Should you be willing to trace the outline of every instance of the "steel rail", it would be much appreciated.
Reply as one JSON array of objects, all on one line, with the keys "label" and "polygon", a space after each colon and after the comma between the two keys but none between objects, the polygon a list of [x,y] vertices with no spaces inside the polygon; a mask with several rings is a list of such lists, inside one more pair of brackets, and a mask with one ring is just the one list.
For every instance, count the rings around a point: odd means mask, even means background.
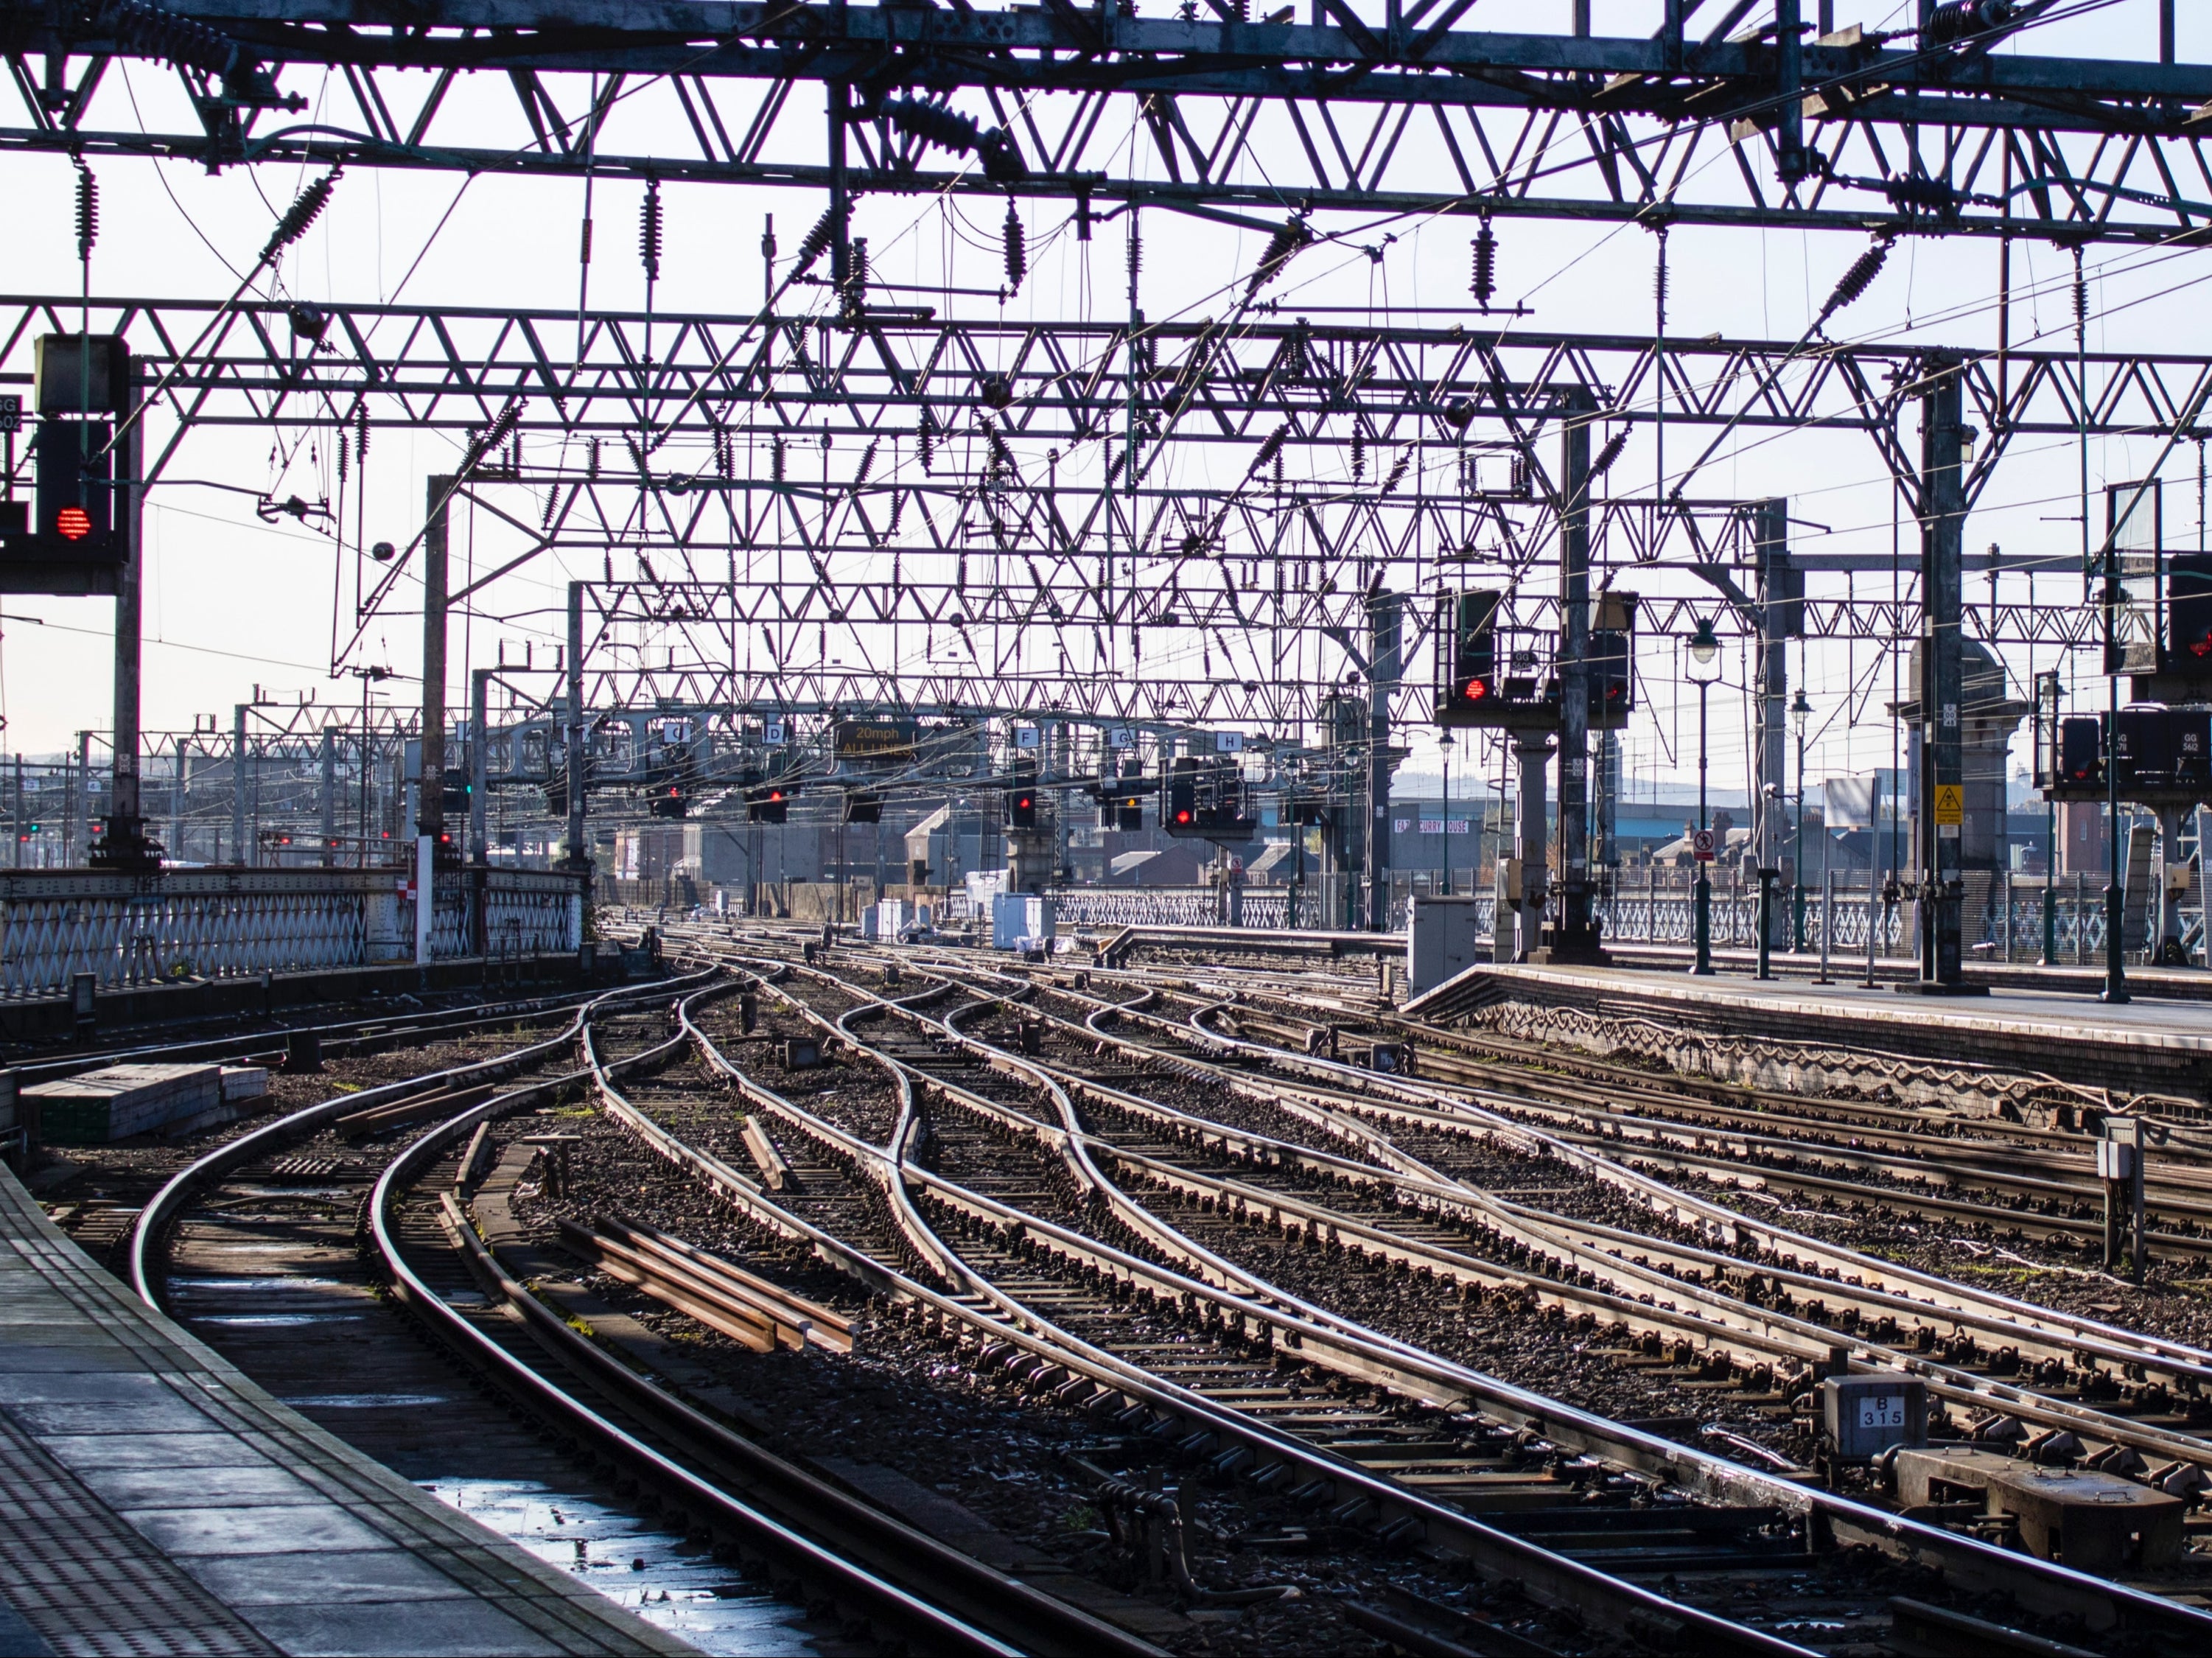
[{"label": "steel rail", "polygon": [[[2021,1345],[2057,1357],[2091,1357],[2118,1366],[2148,1365],[2175,1378],[2212,1386],[2212,1351],[2155,1337],[2115,1344],[2088,1321],[2041,1309],[2063,1328],[2051,1333],[2023,1324],[2011,1310],[1966,1305],[1942,1309],[1905,1294],[1841,1276],[1830,1278],[1764,1260],[1758,1262],[1661,1238],[1613,1230],[1497,1199],[1421,1162],[1369,1125],[1345,1114],[1373,1108],[1364,1099],[1265,1084],[1234,1073],[1220,1073],[1220,1080],[1237,1091],[1264,1099],[1334,1135],[1364,1145],[1382,1166],[1340,1158],[1227,1125],[1205,1123],[1206,1132],[1326,1164],[1329,1172],[1344,1176],[1389,1179],[1419,1203],[1451,1202],[1468,1207],[1491,1225],[1505,1218],[1561,1235],[1571,1231],[1632,1246],[1698,1270],[1754,1270],[1778,1283],[1796,1284],[1875,1316],[1906,1315],[1919,1318],[1938,1310],[1956,1325],[2007,1336]],[[1176,1110],[1085,1080],[1082,1086],[1123,1108],[1146,1108],[1172,1122]],[[1425,1125],[1456,1132],[1463,1126],[1440,1116]],[[2148,1357],[2140,1344],[2147,1339],[2160,1345],[2159,1357]],[[1621,1261],[1607,1256],[1607,1270],[1623,1270]],[[1671,1289],[1685,1287],[1668,1278]]]},{"label": "steel rail", "polygon": [[281,1117],[214,1150],[179,1171],[155,1193],[140,1212],[131,1236],[127,1270],[129,1285],[149,1306],[161,1311],[159,1268],[167,1231],[185,1200],[202,1187],[347,1114],[474,1083],[495,1081],[556,1055],[588,1027],[592,1012],[601,1006],[662,994],[690,981],[679,981],[601,993],[583,1003],[567,1023],[551,1037],[492,1058],[429,1072],[325,1101]]},{"label": "steel rail", "polygon": [[[855,1609],[889,1634],[928,1652],[1015,1658],[1024,1650],[1076,1655],[1086,1650],[1151,1655],[1158,1650],[1140,1643],[1102,1641],[1096,1646],[1016,1647],[934,1605],[750,1503],[618,1424],[493,1341],[437,1294],[412,1267],[392,1226],[395,1198],[460,1136],[510,1110],[535,1090],[465,1109],[417,1139],[386,1168],[371,1194],[370,1238],[392,1275],[393,1294],[450,1345],[494,1376],[504,1390],[647,1479],[682,1508],[734,1534]],[[447,1235],[477,1278],[562,1360],[646,1425],[707,1462],[739,1465],[746,1474],[803,1502],[819,1530],[860,1532],[871,1546],[908,1563],[955,1574],[966,1558],[750,1445],[644,1379],[573,1329],[499,1265],[441,1193]],[[688,1045],[682,1032],[642,1052],[607,1064],[597,1057],[588,1022],[580,1033],[587,1050],[586,1072],[598,1086],[609,1087],[615,1072],[649,1066]]]},{"label": "steel rail", "polygon": [[[1524,1291],[1540,1306],[1668,1327],[1705,1341],[1708,1351],[1734,1352],[1748,1368],[1783,1357],[1807,1366],[1856,1345],[1873,1351],[1850,1358],[1856,1374],[1911,1372],[1925,1379],[1931,1394],[1949,1403],[1993,1410],[2039,1427],[2069,1430],[2097,1444],[2124,1446],[2145,1456],[2212,1471],[2212,1441],[2169,1430],[2146,1428],[2123,1418],[1926,1358],[1906,1348],[1758,1307],[1706,1286],[1638,1267],[1595,1242],[1611,1229],[1528,1229],[1531,1253],[1558,1248],[1568,1271],[1578,1270],[1641,1284],[1649,1298],[1638,1300],[1631,1290],[1591,1288],[1534,1267],[1494,1261],[1393,1230],[1377,1218],[1338,1210],[1291,1194],[1098,1141],[1094,1145],[1151,1182],[1206,1200],[1224,1217],[1279,1224],[1293,1217],[1305,1230],[1408,1270],[1419,1269],[1462,1284]],[[1611,1230],[1623,1245],[1656,1253],[1664,1242]],[[1403,1193],[1407,1182],[1377,1169],[1378,1183]],[[1448,1197],[1431,1201],[1431,1212],[1450,1206]],[[1707,1255],[1713,1263],[1742,1266],[1727,1257]],[[1480,1206],[1468,1204],[1477,1225]]]},{"label": "steel rail", "polygon": [[[2061,1567],[2006,1553],[1975,1540],[1906,1520],[1832,1493],[1814,1492],[1765,1473],[1649,1436],[1370,1333],[1352,1337],[1337,1320],[1317,1326],[1200,1280],[1186,1278],[921,1169],[902,1171],[975,1213],[1018,1227],[1089,1265],[1117,1266],[1136,1277],[1149,1278],[1176,1294],[1204,1298],[1249,1327],[1255,1320],[1299,1338],[1300,1355],[1352,1362],[1354,1375],[1408,1374],[1529,1420],[1549,1439],[1592,1451],[1625,1467],[1661,1467],[1689,1488],[1737,1494],[1796,1512],[1814,1514],[1834,1533],[1936,1565],[1956,1582],[2000,1584],[2029,1606],[2065,1606],[2099,1629],[2136,1619],[2212,1633],[2212,1615]],[[823,1123],[829,1136],[866,1152],[865,1142]],[[848,994],[867,993],[810,968],[803,972],[833,983]],[[998,1051],[1012,1070],[1032,1070],[1031,1061]],[[999,1108],[1043,1133],[1052,1127]],[[896,1057],[878,1054],[884,1064],[899,1065]],[[1298,1305],[1277,1290],[1277,1299]]]},{"label": "steel rail", "polygon": [[[1704,1315],[1675,1313],[1671,1302],[1656,1310],[1570,1283],[1546,1286],[1556,1304],[1618,1317],[1623,1306],[1650,1322],[1674,1324],[1721,1346],[1801,1358],[1844,1351],[1853,1339],[1876,1355],[1851,1361],[1862,1371],[1902,1368],[1923,1376],[1936,1397],[2002,1412],[2043,1428],[2063,1428],[2173,1463],[2212,1469],[2212,1443],[2188,1433],[2142,1427],[2111,1413],[1965,1370],[1850,1331],[1843,1347],[1826,1327],[1753,1307],[1747,1302],[1626,1260],[1604,1241],[1698,1265],[1700,1270],[1744,1269],[1742,1260],[1504,1204],[1392,1148],[1386,1138],[1322,1112],[1316,1124],[1383,1151],[1418,1179],[1236,1129],[1111,1090],[1071,1072],[1067,1080],[1109,1104],[1147,1114],[1170,1128],[1188,1129],[1297,1161],[1325,1163],[1334,1176],[1389,1185],[1396,1199],[1413,1193],[1417,1205],[1469,1210],[1474,1224],[1512,1234],[1534,1253],[1558,1249],[1568,1259],[1557,1268],[1639,1281],[1652,1301],[1667,1295],[1702,1303]],[[1258,1188],[1243,1188],[1099,1139],[1097,1147],[1166,1182],[1261,1202],[1279,1216],[1285,1208],[1386,1242],[1376,1252],[1463,1279],[1491,1283],[1517,1281],[1517,1274]],[[2090,1339],[2038,1345],[2013,1320],[1954,1314],[1954,1322],[2004,1336],[2045,1357],[2132,1364],[2140,1356]],[[1929,1309],[1904,1297],[1770,1266],[1765,1274],[1890,1316],[1902,1312],[1917,1319]],[[2157,1367],[2192,1389],[2212,1379],[2212,1367],[2169,1362]]]},{"label": "steel rail", "polygon": [[[1406,1121],[1424,1128],[1452,1133],[1491,1135],[1531,1155],[1553,1157],[1615,1188],[1652,1212],[1728,1243],[1751,1242],[1779,1261],[1810,1262],[1844,1281],[1854,1275],[1877,1290],[1893,1283],[1925,1306],[1945,1312],[1971,1312],[2076,1342],[2107,1344],[2129,1363],[2203,1363],[2212,1358],[2204,1351],[1978,1290],[1796,1233],[1670,1186],[1578,1141],[1537,1129],[1471,1103],[1449,1090],[1208,1032],[1195,1023],[1174,1021],[1062,989],[1054,993],[1096,1006],[1084,1034],[1191,1077],[1218,1074],[1210,1061],[1110,1035],[1098,1027],[1109,1019],[1127,1018],[1152,1025],[1184,1044],[1212,1045],[1215,1052],[1243,1053],[1345,1087],[1330,1102],[1339,1111]],[[1282,1103],[1301,1097],[1299,1089],[1254,1077],[1229,1073],[1239,1090]]]},{"label": "steel rail", "polygon": [[2154,1363],[2169,1358],[2199,1363],[2207,1357],[2202,1350],[1981,1290],[1809,1236],[1673,1187],[1574,1140],[1530,1127],[1447,1090],[1212,1033],[1199,1023],[1209,1008],[1182,1025],[1155,1021],[1222,1054],[1239,1054],[1347,1086],[1355,1092],[1341,1107],[1365,1114],[1412,1118],[1425,1127],[1490,1134],[1577,1166],[1661,1214],[1729,1242],[1752,1242],[1770,1255],[1796,1257],[1847,1278],[1854,1273],[1879,1286],[1893,1282],[1942,1310],[1975,1309],[2033,1327],[2100,1340],[2130,1351],[2134,1363]]},{"label": "steel rail", "polygon": [[26,1083],[57,1079],[107,1066],[163,1059],[175,1062],[262,1058],[285,1052],[293,1035],[315,1035],[327,1054],[331,1049],[391,1040],[395,1043],[418,1037],[434,1038],[456,1030],[507,1020],[535,1020],[572,1008],[600,993],[587,990],[465,1008],[426,1011],[420,1014],[395,1013],[321,1025],[289,1026],[224,1037],[200,1037],[71,1054],[64,1058],[26,1060],[10,1068]]},{"label": "steel rail", "polygon": [[[1505,1203],[1398,1151],[1418,1175],[1321,1154],[1105,1087],[1070,1071],[1065,1080],[1106,1103],[1151,1116],[1163,1125],[1327,1166],[1332,1176],[1388,1187],[1395,1200],[1411,1195],[1419,1207],[1459,1210],[1470,1223],[1504,1235],[1535,1253],[1558,1249],[1565,1258],[1559,1268],[1631,1280],[1647,1294],[1646,1303],[1566,1282],[1543,1284],[1560,1306],[1669,1325],[1699,1335],[1710,1344],[1747,1349],[1759,1357],[1824,1358],[1854,1342],[1873,1352],[1852,1361],[1859,1371],[1905,1370],[1923,1376],[1933,1394],[1948,1401],[1994,1409],[2044,1428],[2063,1428],[2172,1462],[2212,1470],[2212,1442],[2186,1432],[2145,1428],[2106,1412],[1966,1371],[1869,1337],[1756,1307],[1744,1300],[1644,1266],[1604,1247],[1608,1241],[1711,1271],[1746,1266],[1741,1260]],[[1212,1199],[1264,1207],[1277,1224],[1286,1212],[1328,1230],[1333,1242],[1346,1232],[1367,1241],[1368,1252],[1466,1282],[1533,1285],[1510,1266],[1486,1262],[1292,1196],[1185,1168],[1093,1136],[1088,1144],[1154,1180]],[[1905,1298],[1774,1267],[1764,1274],[1887,1314],[1919,1315],[1928,1309]],[[2134,1354],[2088,1341],[2039,1345],[2045,1356],[2135,1363]],[[1955,1321],[2037,1349],[2012,1321],[1965,1315]],[[2160,1366],[2190,1388],[2212,1383],[2212,1353],[2201,1363]],[[1703,1313],[1681,1313],[1662,1296],[1697,1303]]]},{"label": "steel rail", "polygon": [[[1409,1520],[1430,1544],[1468,1558],[1487,1577],[1516,1584],[1540,1603],[1566,1608],[1599,1627],[1643,1640],[1705,1638],[1723,1650],[1800,1655],[1806,1649],[1675,1601],[1489,1526],[1358,1465],[1149,1372],[1074,1336],[985,1283],[981,1306],[936,1291],[781,1211],[753,1182],[634,1113],[633,1121],[671,1161],[714,1184],[726,1199],[757,1216],[777,1216],[787,1236],[812,1236],[826,1254],[880,1289],[902,1296],[1158,1413],[1153,1426],[1222,1448],[1237,1445],[1254,1453],[1253,1473],[1278,1461],[1373,1504],[1382,1524]],[[707,1034],[693,1028],[699,1049],[750,1104],[779,1116],[849,1160],[889,1166],[890,1154],[807,1112],[731,1066]],[[1215,1293],[1095,1241],[1066,1233],[1066,1242],[1109,1268],[1175,1284],[1180,1293]],[[1019,1214],[979,1193],[960,1193],[986,1214]],[[826,1030],[832,1023],[771,985],[793,1010]],[[2109,1607],[2069,1594],[2065,1604],[2094,1618]],[[1023,1216],[1026,1226],[1058,1237],[1064,1230],[1036,1218]],[[900,1061],[864,1047],[880,1063],[896,1068]],[[908,1163],[900,1171],[905,1178],[927,1175]]]},{"label": "steel rail", "polygon": [[[2086,1199],[2101,1195],[2084,1137],[2032,1131],[2032,1144],[1921,1134],[1849,1124],[1847,1132],[1874,1145],[1844,1146],[1818,1138],[1846,1131],[1800,1114],[1781,1120],[1787,1126],[1803,1127],[1808,1139],[1751,1133],[1749,1125],[1776,1122],[1776,1114],[1723,1107],[1653,1090],[1641,1096],[1657,1109],[1712,1116],[1727,1122],[1733,1143],[1782,1155],[1960,1185],[1981,1184],[2033,1195]],[[1537,1096],[1517,1108],[1531,1114],[1597,1124],[1619,1131],[1613,1138],[1662,1140],[1670,1134],[1708,1137],[1714,1130],[1683,1117],[1651,1115],[1574,1096],[1583,1090],[1536,1078],[1499,1078],[1497,1067],[1430,1050],[1416,1060],[1419,1074],[1509,1094],[1520,1089]],[[2147,1189],[2160,1193],[2152,1206],[2171,1214],[2212,1223],[2212,1200],[2197,1201],[2177,1193],[2212,1191],[2212,1175],[2192,1175],[2167,1162],[2158,1176],[2148,1177]],[[2040,1178],[1998,1163],[2008,1158],[2087,1178],[2068,1181]],[[2212,1162],[2196,1148],[2184,1144],[2172,1155],[2191,1165]],[[1276,1023],[1238,1018],[1239,1028]],[[2011,1127],[1992,1119],[1987,1126],[2002,1133]]]}]

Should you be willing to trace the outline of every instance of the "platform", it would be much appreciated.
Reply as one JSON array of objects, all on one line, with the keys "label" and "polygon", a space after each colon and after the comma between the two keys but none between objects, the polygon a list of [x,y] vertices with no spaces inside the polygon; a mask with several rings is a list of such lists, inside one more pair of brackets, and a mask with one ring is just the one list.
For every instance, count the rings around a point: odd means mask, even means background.
[{"label": "platform", "polygon": [[1479,966],[1407,1005],[1411,1016],[1448,1023],[1495,1002],[1517,1000],[1617,1017],[1656,1020],[1698,1032],[1771,1041],[1779,1048],[1808,1043],[1840,1045],[1917,1058],[2046,1075],[2087,1088],[2173,1095],[2200,1102],[2212,1101],[2212,1002],[2144,994],[2126,1004],[2109,1006],[2080,993],[2076,975],[2063,969],[2010,969],[2011,975],[2050,971],[2059,987],[2049,990],[1992,987],[1989,993],[1952,999],[1901,995],[1887,981],[1873,988],[1844,979],[1826,987],[1804,980],[1721,974],[1708,977],[1617,964],[1609,967]]},{"label": "platform", "polygon": [[0,1167],[0,1650],[11,1654],[560,1655],[688,1654],[693,1649],[434,1499],[292,1411],[104,1272],[52,1224],[13,1175]]}]

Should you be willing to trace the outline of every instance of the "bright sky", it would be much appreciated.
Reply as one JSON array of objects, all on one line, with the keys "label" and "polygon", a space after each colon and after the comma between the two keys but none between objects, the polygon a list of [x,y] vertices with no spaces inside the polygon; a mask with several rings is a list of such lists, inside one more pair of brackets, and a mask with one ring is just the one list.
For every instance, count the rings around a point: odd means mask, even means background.
[{"label": "bright sky", "polygon": [[[154,730],[190,729],[197,715],[229,729],[232,705],[254,695],[358,707],[357,682],[330,677],[335,612],[357,558],[314,526],[256,519],[255,495],[319,496],[332,488],[333,457],[323,436],[282,449],[265,431],[194,434],[157,494],[149,518],[145,724]],[[295,298],[574,307],[580,184],[362,170],[342,179],[328,213],[282,263],[283,293]],[[172,297],[226,295],[307,176],[293,168],[209,173],[195,164],[101,161],[101,231],[91,271],[96,295]],[[1677,229],[1668,332],[1796,338],[1865,242],[1856,237]],[[1789,496],[1799,548],[1889,553],[1894,500],[1871,443],[1847,434],[1748,435],[1729,446],[1693,494]],[[13,598],[0,636],[0,701],[9,749],[52,752],[109,720],[108,600]],[[1528,306],[1531,328],[1628,332],[1650,329],[1654,239],[1639,228],[1500,222],[1502,295]],[[823,204],[807,191],[667,186],[667,249],[656,303],[666,310],[750,311],[761,299],[760,234],[770,212],[787,256]],[[1376,233],[1302,254],[1274,292],[1285,307],[1465,303],[1469,222],[1401,222]],[[1994,342],[1997,248],[1964,242],[1900,242],[1871,291],[1832,327],[1841,337],[1979,345]],[[2091,348],[2205,350],[2204,250],[2093,250]],[[996,285],[1001,206],[982,197],[947,203],[882,197],[862,203],[855,224],[890,281]],[[2064,571],[2079,556],[2073,444],[2017,442],[1967,528],[1967,545],[2047,556]],[[1836,642],[1791,652],[1818,710],[1808,768],[1816,775],[1890,763],[1889,674],[1875,646]],[[1038,319],[1122,314],[1121,240],[1117,226],[1081,247],[1058,203],[1024,203],[1033,273],[1006,314]],[[1259,235],[1156,213],[1147,217],[1144,306],[1150,316],[1215,314],[1259,258]],[[0,256],[9,293],[74,294],[73,170],[64,158],[13,154],[5,161],[12,233]],[[485,613],[455,625],[453,695],[459,700],[465,667],[553,642],[567,580],[600,574],[596,556],[569,568],[547,557],[491,592]],[[369,458],[363,538],[406,542],[422,521],[422,477],[453,463],[457,446],[442,434],[379,431]],[[1668,641],[1645,640],[1639,661],[1645,712],[1630,749],[1638,772],[1687,779],[1686,720]],[[2046,244],[2014,248],[2014,339],[2070,345],[2069,259]],[[635,244],[640,185],[599,183],[592,302],[635,307],[645,300]],[[2033,38],[2033,50],[2143,58],[2152,52],[2150,0],[2087,6]],[[111,68],[96,125],[187,125],[173,74],[141,62]],[[514,144],[522,135],[502,80],[487,76],[455,94],[483,113],[443,134],[448,141]],[[410,586],[351,659],[416,672],[420,645]],[[2197,544],[2198,455],[2185,444],[2168,464],[2168,544]],[[1746,727],[1739,694],[1722,690],[1713,704],[1716,778],[1741,775]],[[2138,476],[2160,445],[2149,436],[2093,444],[2090,486]],[[633,150],[696,153],[689,131],[623,113],[607,143]],[[1565,0],[1497,0],[1480,19],[1486,27],[1561,27]],[[1649,32],[1658,0],[1597,0],[1598,32]],[[512,544],[510,532],[467,518],[455,527],[457,568]],[[337,125],[350,109],[337,84],[295,69],[283,80]],[[1650,492],[1653,456],[1640,432],[1609,479],[1617,490]],[[2212,51],[2212,18],[2185,14],[2182,56]],[[1434,775],[1437,754],[1424,731],[1411,768]],[[2014,651],[2008,666],[2022,679],[2052,659]],[[2068,586],[2062,574],[2036,584],[2047,599]],[[1841,576],[1813,580],[1814,593],[1841,591]],[[2007,596],[2027,598],[2025,578],[2006,577]],[[1678,574],[1657,586],[1699,592]],[[821,94],[802,85],[792,108]]]}]

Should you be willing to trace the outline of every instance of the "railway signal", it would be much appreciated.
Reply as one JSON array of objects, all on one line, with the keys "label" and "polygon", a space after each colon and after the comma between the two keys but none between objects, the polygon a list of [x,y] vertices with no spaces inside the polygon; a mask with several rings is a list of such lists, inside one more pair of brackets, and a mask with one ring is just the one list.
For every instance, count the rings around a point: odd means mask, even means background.
[{"label": "railway signal", "polygon": [[1496,591],[1471,591],[1439,595],[1439,653],[1445,657],[1435,718],[1438,724],[1473,724],[1496,702],[1499,688],[1497,675],[1496,624],[1503,595]]}]

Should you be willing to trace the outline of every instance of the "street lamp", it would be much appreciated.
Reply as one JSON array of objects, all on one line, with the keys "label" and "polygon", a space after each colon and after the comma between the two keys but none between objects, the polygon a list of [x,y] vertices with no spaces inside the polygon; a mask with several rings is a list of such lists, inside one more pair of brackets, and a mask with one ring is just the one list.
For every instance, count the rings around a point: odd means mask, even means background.
[{"label": "street lamp", "polygon": [[[1720,676],[1720,647],[1710,618],[1701,618],[1687,644],[1687,676],[1699,690],[1698,829],[1701,843],[1707,834],[1707,709],[1709,688]],[[1696,874],[1692,894],[1694,957],[1692,974],[1709,976],[1714,972],[1711,959],[1711,852],[1697,843],[1692,845]]]},{"label": "street lamp", "polygon": [[1449,764],[1455,741],[1449,728],[1445,728],[1440,732],[1439,744],[1442,755],[1443,794],[1442,818],[1443,847],[1441,857],[1443,877],[1442,892],[1445,896],[1452,893],[1450,866],[1451,797],[1449,791]]},{"label": "street lamp", "polygon": [[1812,708],[1801,684],[1789,711],[1796,738],[1797,785],[1796,817],[1793,848],[1793,953],[1802,953],[1805,950],[1805,906],[1803,858],[1805,804],[1805,743]]}]

